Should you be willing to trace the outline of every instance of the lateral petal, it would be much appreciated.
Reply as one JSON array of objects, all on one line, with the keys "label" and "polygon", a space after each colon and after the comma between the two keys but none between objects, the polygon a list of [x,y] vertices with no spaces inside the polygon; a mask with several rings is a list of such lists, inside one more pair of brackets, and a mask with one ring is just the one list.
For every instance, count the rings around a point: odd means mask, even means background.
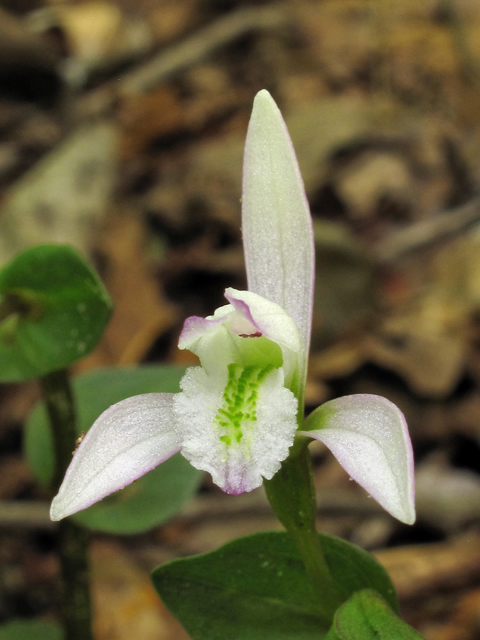
[{"label": "lateral petal", "polygon": [[365,394],[357,394],[343,397],[327,402],[316,409],[308,418],[305,423],[306,430],[298,433],[322,441],[331,451],[348,474],[357,482],[391,514],[401,521],[411,525],[415,521],[413,453],[407,426],[404,416],[394,404],[380,396]]},{"label": "lateral petal", "polygon": [[174,429],[173,394],[150,393],[132,397],[115,404],[101,414],[87,433],[74,455],[58,493],[51,505],[51,520],[58,520],[84,509],[117,490],[123,488],[181,450],[181,445]]}]

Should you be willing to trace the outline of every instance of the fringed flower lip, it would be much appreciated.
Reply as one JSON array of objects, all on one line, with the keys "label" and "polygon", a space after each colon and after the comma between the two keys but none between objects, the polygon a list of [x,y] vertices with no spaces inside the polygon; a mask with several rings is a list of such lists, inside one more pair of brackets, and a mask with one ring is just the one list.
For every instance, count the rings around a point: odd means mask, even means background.
[{"label": "fringed flower lip", "polygon": [[303,353],[303,346],[296,324],[278,305],[254,293],[227,289],[225,294],[230,304],[220,308],[209,318],[190,318],[186,323],[178,344],[198,355],[202,366],[188,369],[181,383],[182,392],[176,395],[174,403],[175,427],[182,446],[182,453],[195,467],[210,472],[215,483],[228,493],[239,494],[261,485],[264,478],[271,478],[287,456],[298,426],[297,421],[298,401],[290,387],[295,384],[299,362]]},{"label": "fringed flower lip", "polygon": [[95,422],[76,451],[57,496],[52,502],[51,517],[54,521],[80,511],[141,476],[179,451],[197,468],[211,473],[214,482],[226,492],[235,495],[254,489],[276,473],[298,434],[318,439],[328,446],[350,475],[393,515],[408,524],[414,521],[413,457],[407,426],[402,414],[391,402],[374,395],[356,395],[331,401],[316,409],[303,425],[303,402],[311,328],[314,275],[314,242],[311,218],[296,157],[284,121],[270,94],[264,90],[255,97],[245,148],[242,201],[242,222],[248,291],[226,290],[227,303],[207,318],[193,317],[186,319],[178,346],[198,354],[201,366],[187,369],[178,394],[148,394],[132,397],[109,408]]}]

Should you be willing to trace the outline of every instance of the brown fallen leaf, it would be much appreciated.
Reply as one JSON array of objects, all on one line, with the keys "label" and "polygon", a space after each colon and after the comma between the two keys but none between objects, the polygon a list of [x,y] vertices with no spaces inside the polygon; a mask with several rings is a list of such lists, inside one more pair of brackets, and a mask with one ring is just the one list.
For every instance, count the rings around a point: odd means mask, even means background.
[{"label": "brown fallen leaf", "polygon": [[103,220],[111,195],[115,176],[117,131],[112,123],[104,121],[79,127],[44,157],[25,175],[10,188],[2,204],[0,214],[0,264],[5,263],[19,252],[30,246],[41,243],[66,242],[73,245],[83,252],[87,252],[95,233]]},{"label": "brown fallen leaf", "polygon": [[184,130],[186,117],[184,107],[175,90],[169,87],[160,87],[145,95],[135,96],[124,100],[120,108],[119,117],[122,134],[120,146],[120,156],[122,160],[127,161],[135,158],[148,147],[151,142],[158,138],[177,135]]},{"label": "brown fallen leaf", "polygon": [[480,475],[469,469],[456,468],[451,466],[445,456],[439,452],[435,452],[419,463],[416,468],[415,478],[417,511],[421,514],[422,520],[444,531],[450,532],[459,531],[470,523],[477,522],[480,516]]},{"label": "brown fallen leaf", "polygon": [[33,481],[31,473],[29,468],[27,462],[18,455],[3,455],[0,464],[0,499],[11,499],[22,493]]},{"label": "brown fallen leaf", "polygon": [[96,640],[131,640],[136,637],[145,640],[188,640],[188,635],[166,609],[154,590],[147,573],[138,568],[126,552],[122,549],[121,545],[110,540],[106,541],[95,540],[91,547],[92,578],[93,576],[94,626]]},{"label": "brown fallen leaf", "polygon": [[154,36],[156,41],[162,44],[166,44],[173,41],[186,32],[187,29],[192,27],[197,17],[197,13],[202,10],[195,0],[183,0],[180,2],[177,0],[162,0],[160,7],[156,3],[152,4],[152,9],[150,17],[150,21]]},{"label": "brown fallen leaf", "polygon": [[387,570],[395,586],[399,597],[402,602],[413,601],[421,602],[426,599],[433,593],[447,589],[453,591],[457,590],[461,587],[477,584],[480,577],[480,538],[475,532],[470,535],[463,535],[455,539],[440,543],[417,545],[388,549],[376,552],[375,556]]},{"label": "brown fallen leaf", "polygon": [[83,371],[97,366],[138,364],[149,350],[157,337],[172,327],[177,317],[175,307],[164,298],[148,260],[145,256],[146,230],[137,216],[129,213],[115,215],[110,219],[98,243],[99,249],[105,257],[107,265],[104,280],[115,306],[111,320],[100,344],[92,354],[80,362],[76,370]]}]

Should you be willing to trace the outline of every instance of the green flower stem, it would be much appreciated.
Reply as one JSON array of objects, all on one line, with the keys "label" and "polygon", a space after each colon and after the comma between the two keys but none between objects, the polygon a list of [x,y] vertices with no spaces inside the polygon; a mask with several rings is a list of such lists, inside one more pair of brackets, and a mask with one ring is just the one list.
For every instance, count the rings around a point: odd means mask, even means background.
[{"label": "green flower stem", "polygon": [[[93,640],[90,592],[89,588],[88,539],[87,532],[68,519],[59,523],[59,549],[63,588],[63,619],[65,631],[65,640]],[[54,438],[56,465],[53,484],[55,489],[59,487],[70,461],[75,447],[76,433],[76,420],[73,396],[67,371],[62,369],[48,374],[41,378],[42,392],[52,427]]]},{"label": "green flower stem", "polygon": [[88,532],[67,518],[59,522],[59,542],[63,589],[62,597],[63,611],[63,621],[65,632],[65,640],[93,640],[91,612],[91,603],[89,582],[88,543]]},{"label": "green flower stem", "polygon": [[293,538],[305,567],[308,578],[318,597],[318,613],[329,626],[332,622],[334,613],[344,600],[331,574],[323,553],[315,524],[316,508],[315,491],[311,468],[311,460],[308,448],[308,439],[302,438],[296,442],[289,456],[282,464],[281,468],[271,480],[264,481],[267,497],[278,519]]}]

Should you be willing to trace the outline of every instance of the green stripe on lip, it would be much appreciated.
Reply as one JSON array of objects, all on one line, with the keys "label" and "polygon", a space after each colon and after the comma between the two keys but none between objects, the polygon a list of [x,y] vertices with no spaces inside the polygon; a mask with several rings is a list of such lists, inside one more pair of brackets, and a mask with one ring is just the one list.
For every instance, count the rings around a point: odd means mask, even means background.
[{"label": "green stripe on lip", "polygon": [[242,425],[248,422],[257,422],[257,411],[258,391],[262,382],[274,369],[273,364],[263,368],[252,365],[244,367],[236,363],[228,364],[228,380],[223,395],[221,403],[213,423],[218,426],[221,432],[219,439],[228,446],[235,442],[240,443],[243,437]]}]

